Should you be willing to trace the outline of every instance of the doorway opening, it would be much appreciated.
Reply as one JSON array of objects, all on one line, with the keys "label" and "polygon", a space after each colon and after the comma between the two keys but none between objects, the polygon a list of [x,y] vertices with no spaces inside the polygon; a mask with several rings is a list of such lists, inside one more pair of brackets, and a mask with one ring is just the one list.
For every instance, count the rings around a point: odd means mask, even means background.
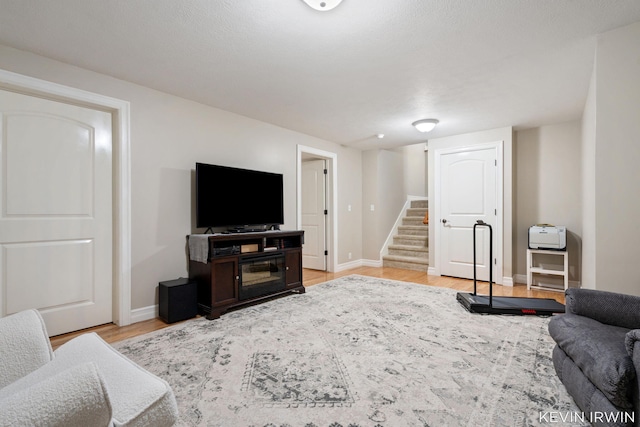
[{"label": "doorway opening", "polygon": [[[478,264],[480,280],[488,280],[490,270],[498,274],[495,283],[503,284],[503,195],[504,191],[503,170],[503,141],[490,143],[476,144],[471,146],[437,149],[434,154],[434,163],[435,215],[433,226],[435,233],[435,275],[443,275],[464,278],[473,278],[474,270],[471,241],[475,233],[474,226],[479,219],[494,227],[496,237],[493,243],[493,260],[488,251],[481,251]],[[483,231],[478,235],[482,242],[488,241],[487,233]],[[483,249],[488,247],[479,243]]]},{"label": "doorway opening", "polygon": [[130,107],[129,102],[82,90],[14,73],[0,69],[0,88],[27,95],[108,112],[112,117],[113,167],[112,171],[113,189],[113,247],[112,251],[113,279],[112,306],[113,322],[120,326],[132,324],[131,307],[131,228],[130,195],[131,190],[130,173]]},{"label": "doorway opening", "polygon": [[[323,175],[325,184],[323,189],[314,186],[318,203],[311,203],[316,206],[323,199],[325,205],[323,209],[321,218],[316,218],[316,222],[321,223],[323,230],[317,236],[315,231],[309,234],[305,233],[305,244],[303,248],[303,268],[322,269],[317,263],[308,268],[306,264],[318,256],[310,256],[305,264],[305,245],[313,244],[314,248],[310,249],[308,253],[317,253],[323,242],[325,249],[319,254],[325,262],[323,266],[325,271],[334,272],[337,264],[337,252],[336,248],[337,240],[337,154],[309,147],[298,145],[297,150],[297,229],[304,230],[303,211],[303,191],[310,183],[304,181],[313,176],[317,177],[316,172],[305,173],[304,163],[318,160],[318,164],[323,163],[326,171]],[[313,180],[320,181],[319,177]]]}]

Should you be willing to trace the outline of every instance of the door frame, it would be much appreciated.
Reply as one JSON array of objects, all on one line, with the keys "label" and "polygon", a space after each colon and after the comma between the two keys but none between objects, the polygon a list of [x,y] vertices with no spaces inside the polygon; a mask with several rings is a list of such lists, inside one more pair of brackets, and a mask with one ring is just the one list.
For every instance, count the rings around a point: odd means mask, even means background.
[{"label": "door frame", "polygon": [[440,210],[442,193],[441,192],[441,178],[442,168],[441,161],[443,155],[453,154],[491,149],[496,149],[496,155],[497,166],[496,175],[496,200],[497,206],[496,225],[493,231],[494,251],[493,276],[495,284],[503,284],[503,260],[504,244],[503,240],[504,232],[504,161],[503,157],[504,147],[504,141],[496,141],[496,142],[476,144],[452,148],[442,148],[434,150],[434,250],[434,259],[435,263],[434,268],[429,274],[440,276],[443,262],[440,249],[442,241],[442,233],[441,226],[442,214]]},{"label": "door frame", "polygon": [[114,151],[112,176],[114,193],[112,202],[113,216],[113,306],[113,322],[120,326],[131,325],[131,176],[130,153],[130,106],[129,102],[55,83],[23,75],[0,69],[0,89],[18,92],[25,95],[36,96],[51,100],[108,112],[112,115],[112,147]]},{"label": "door frame", "polygon": [[301,203],[302,181],[302,160],[304,155],[326,160],[327,174],[326,198],[328,211],[326,229],[326,243],[328,253],[326,267],[326,271],[334,273],[337,266],[337,225],[337,156],[338,154],[298,144],[297,147],[297,179],[296,183],[297,189],[296,208],[297,212],[296,221],[296,229],[302,230],[302,207]]}]

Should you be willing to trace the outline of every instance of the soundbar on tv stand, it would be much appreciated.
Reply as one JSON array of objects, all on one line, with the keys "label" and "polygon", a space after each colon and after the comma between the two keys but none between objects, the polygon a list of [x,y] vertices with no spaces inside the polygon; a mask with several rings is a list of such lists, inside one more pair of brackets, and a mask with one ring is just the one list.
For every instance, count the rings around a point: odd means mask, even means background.
[{"label": "soundbar on tv stand", "polygon": [[[273,230],[276,231],[280,230],[279,225],[276,224],[272,225],[265,225],[261,227],[249,226],[240,226],[226,229],[226,230],[221,232],[224,234],[235,233],[242,233],[261,232]],[[208,227],[203,234],[214,234],[213,227]]]}]

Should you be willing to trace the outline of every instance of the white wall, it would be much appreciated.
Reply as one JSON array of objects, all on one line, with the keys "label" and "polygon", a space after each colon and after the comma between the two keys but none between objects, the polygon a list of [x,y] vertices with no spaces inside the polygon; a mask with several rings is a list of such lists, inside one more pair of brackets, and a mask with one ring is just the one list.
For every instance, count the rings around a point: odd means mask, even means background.
[{"label": "white wall", "polygon": [[[336,153],[338,158],[339,204],[361,198],[361,169],[360,151],[210,107],[131,83],[0,45],[0,68],[33,77],[128,101],[131,107],[132,219],[132,309],[145,308],[157,304],[157,282],[187,276],[186,235],[193,231],[193,169],[197,161],[283,173],[285,189],[285,229],[296,228],[296,157],[298,144]],[[359,211],[352,215],[338,215],[338,230],[361,230]],[[345,243],[339,232],[338,241],[339,259],[346,259],[345,246],[358,258],[362,257],[360,244]],[[362,238],[358,231],[346,235],[357,240]],[[360,209],[359,203],[352,203],[352,209]],[[343,206],[338,206],[338,212],[344,212]]]},{"label": "white wall", "polygon": [[595,227],[596,279],[594,285],[596,289],[640,295],[640,277],[636,268],[638,261],[638,246],[640,242],[640,226],[638,220],[640,209],[640,198],[638,194],[640,186],[640,168],[637,163],[640,158],[640,22],[602,34],[598,38],[596,54],[595,89]]},{"label": "white wall", "polygon": [[581,198],[582,189],[581,177],[581,125],[579,120],[516,132],[515,150],[516,154],[516,178],[514,251],[515,259],[515,271],[522,283],[526,283],[526,252],[528,245],[528,228],[532,225],[543,223],[567,226],[568,232],[567,240],[569,255],[569,280],[576,282],[580,281],[581,261],[582,209]]}]

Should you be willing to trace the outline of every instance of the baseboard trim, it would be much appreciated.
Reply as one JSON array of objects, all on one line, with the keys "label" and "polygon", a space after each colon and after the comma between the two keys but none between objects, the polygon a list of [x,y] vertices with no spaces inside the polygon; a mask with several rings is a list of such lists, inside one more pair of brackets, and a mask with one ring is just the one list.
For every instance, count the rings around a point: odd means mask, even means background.
[{"label": "baseboard trim", "polygon": [[517,274],[515,275],[514,276],[514,282],[520,284],[525,284],[527,283],[527,279],[526,275],[522,274]]},{"label": "baseboard trim", "polygon": [[362,266],[362,260],[355,260],[346,263],[338,264],[335,270],[335,272],[339,272],[353,268],[356,268]]},{"label": "baseboard trim", "polygon": [[150,306],[132,310],[130,315],[131,323],[135,323],[148,320],[154,319],[159,316],[159,305],[154,305]]},{"label": "baseboard trim", "polygon": [[[527,283],[527,278],[526,274],[517,274],[515,275],[514,276],[514,282],[519,284],[523,284],[526,285]],[[574,281],[570,280],[569,283],[569,287],[572,288],[580,288],[582,284],[578,281]]]},{"label": "baseboard trim", "polygon": [[383,267],[383,263],[382,260],[371,260],[365,259],[360,261],[362,261],[362,266],[369,267],[379,267],[379,268]]},{"label": "baseboard trim", "polygon": [[345,263],[339,264],[334,272],[339,272],[354,268],[361,267],[382,267],[382,260],[375,260],[359,259],[361,260],[356,260]]}]

